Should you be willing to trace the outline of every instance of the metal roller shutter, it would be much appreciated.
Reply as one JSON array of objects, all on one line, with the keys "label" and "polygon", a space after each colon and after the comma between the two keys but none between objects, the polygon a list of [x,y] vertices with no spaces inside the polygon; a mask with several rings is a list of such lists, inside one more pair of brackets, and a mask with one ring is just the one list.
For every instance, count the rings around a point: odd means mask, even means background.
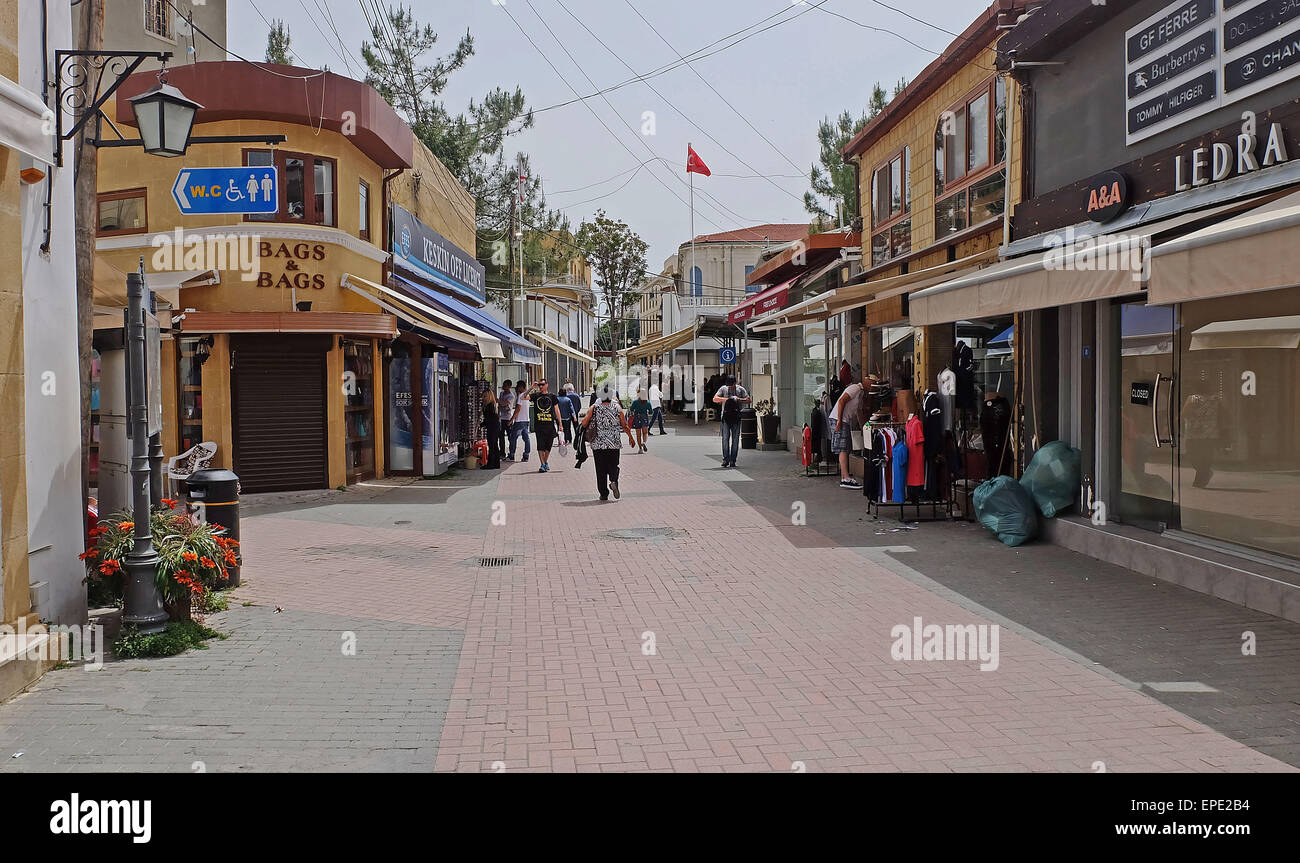
[{"label": "metal roller shutter", "polygon": [[234,443],[234,466],[244,492],[261,492],[323,488],[327,486],[327,424],[325,384],[328,337],[279,335],[266,337],[232,337],[232,420]]}]

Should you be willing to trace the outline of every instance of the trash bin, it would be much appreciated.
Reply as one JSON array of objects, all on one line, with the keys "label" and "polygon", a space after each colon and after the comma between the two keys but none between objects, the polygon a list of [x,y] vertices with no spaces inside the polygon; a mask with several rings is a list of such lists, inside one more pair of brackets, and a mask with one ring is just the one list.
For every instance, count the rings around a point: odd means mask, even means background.
[{"label": "trash bin", "polygon": [[[187,480],[187,498],[189,503],[197,508],[200,504],[201,519],[210,524],[224,528],[226,537],[238,541],[240,536],[239,525],[239,477],[231,471],[222,469],[205,469],[191,474]],[[237,587],[240,582],[240,567],[242,563],[242,548],[237,546],[234,550],[238,561],[236,565],[227,567],[228,577],[222,587]]]},{"label": "trash bin", "polygon": [[752,408],[745,408],[740,411],[740,441],[742,449],[757,449],[758,423],[756,411]]}]

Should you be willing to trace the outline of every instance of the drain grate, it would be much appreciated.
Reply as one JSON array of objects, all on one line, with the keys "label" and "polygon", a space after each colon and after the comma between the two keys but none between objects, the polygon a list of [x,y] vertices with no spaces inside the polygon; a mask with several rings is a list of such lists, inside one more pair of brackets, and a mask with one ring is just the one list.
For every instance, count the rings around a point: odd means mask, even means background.
[{"label": "drain grate", "polygon": [[499,568],[512,566],[515,562],[515,555],[507,556],[485,557],[478,558],[478,566],[485,568]]}]

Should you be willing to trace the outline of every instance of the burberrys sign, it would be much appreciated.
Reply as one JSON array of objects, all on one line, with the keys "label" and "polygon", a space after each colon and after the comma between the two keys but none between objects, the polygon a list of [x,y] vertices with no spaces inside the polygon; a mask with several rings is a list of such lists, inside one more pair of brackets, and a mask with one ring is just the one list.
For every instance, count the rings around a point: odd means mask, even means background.
[{"label": "burberrys sign", "polygon": [[1285,162],[1289,160],[1281,123],[1271,123],[1261,153],[1256,156],[1260,143],[1257,134],[1244,131],[1237,136],[1235,143],[1217,142],[1209,146],[1197,147],[1189,153],[1174,156],[1174,192],[1182,191],[1226,179],[1231,176],[1244,174]]}]

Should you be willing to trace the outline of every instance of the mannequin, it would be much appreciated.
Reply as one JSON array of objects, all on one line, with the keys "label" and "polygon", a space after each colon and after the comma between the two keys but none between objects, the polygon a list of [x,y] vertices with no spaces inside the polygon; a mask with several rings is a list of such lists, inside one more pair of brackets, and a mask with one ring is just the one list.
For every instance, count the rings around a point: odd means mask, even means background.
[{"label": "mannequin", "polygon": [[988,460],[987,474],[989,478],[1011,473],[1010,455],[1007,451],[1012,409],[1008,400],[996,392],[985,392],[980,419],[980,423],[985,452]]}]

